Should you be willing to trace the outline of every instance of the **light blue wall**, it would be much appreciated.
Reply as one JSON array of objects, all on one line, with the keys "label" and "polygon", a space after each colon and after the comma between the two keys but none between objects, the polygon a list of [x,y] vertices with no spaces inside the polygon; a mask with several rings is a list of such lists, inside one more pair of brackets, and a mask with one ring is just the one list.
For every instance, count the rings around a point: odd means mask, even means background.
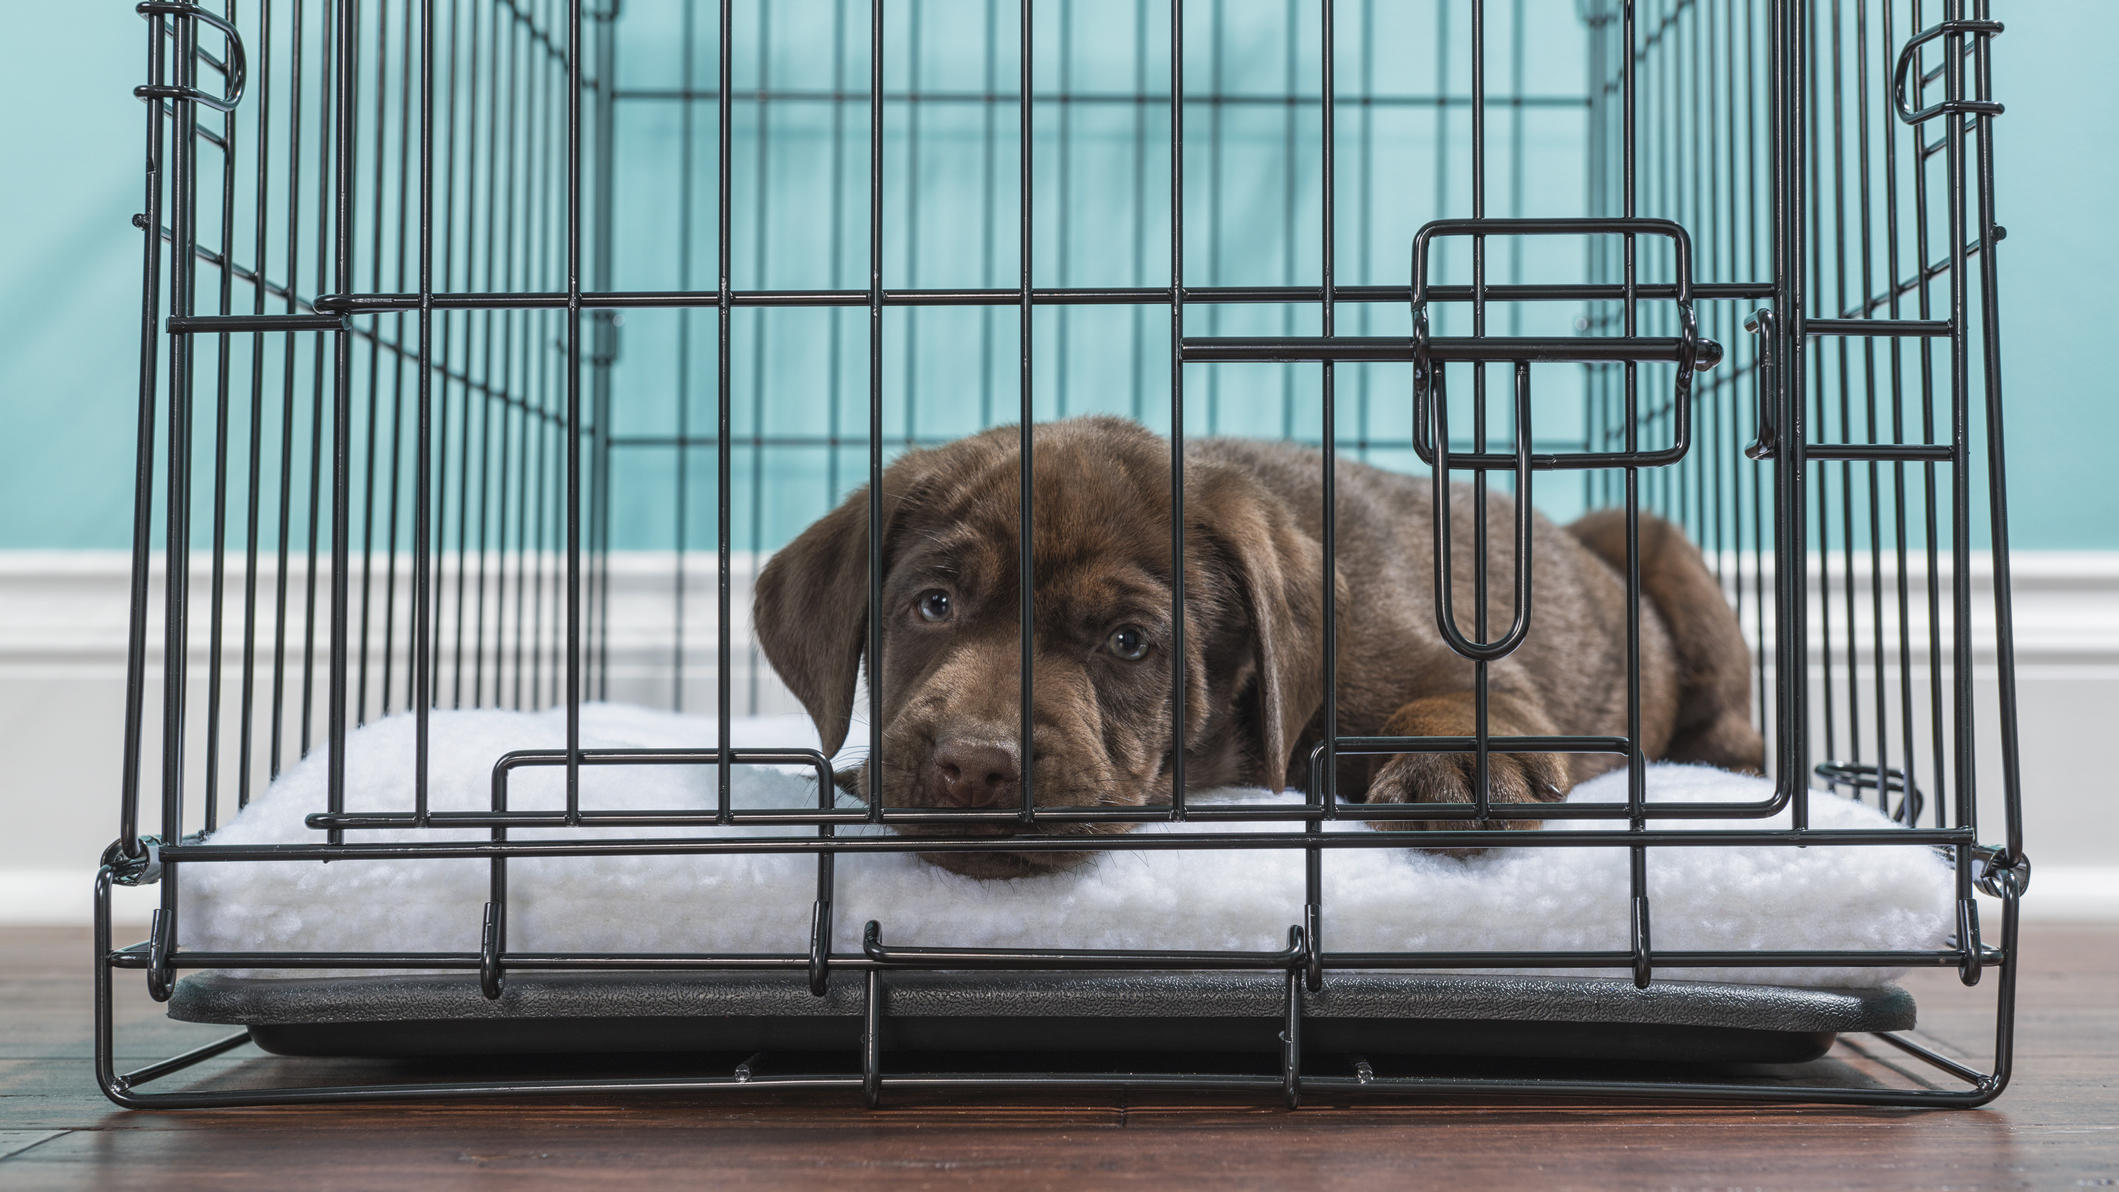
[{"label": "light blue wall", "polygon": [[2013,542],[2027,547],[2119,548],[2119,484],[2113,484],[2112,446],[2119,428],[2119,362],[2112,351],[2114,316],[2119,314],[2119,138],[2119,105],[2105,89],[2114,79],[2108,42],[2119,34],[2119,5],[2100,0],[2023,0],[1995,5],[2008,30],[1996,47],[1995,90],[2007,105],[2005,141],[1998,134],[1997,216],[2009,230],[2001,272]]},{"label": "light blue wall", "polygon": [[[142,70],[143,26],[126,2],[27,6],[11,15],[12,45],[51,51],[17,54],[0,79],[8,119],[0,145],[0,548],[117,548],[128,543],[139,310],[139,239],[128,220],[140,203],[143,108],[129,95]],[[2119,548],[2119,486],[2089,482],[2119,434],[2119,397],[2105,352],[2119,283],[2118,108],[2104,90],[2103,48],[2119,41],[2119,5],[2097,0],[2003,1],[1996,6],[2010,30],[1995,46],[1996,92],[2009,106],[2000,123],[1999,216],[2011,232],[2001,255],[2014,541],[2025,548]],[[927,312],[906,325],[887,374],[892,420],[901,419],[907,384],[920,388],[925,433],[969,429],[989,396],[1003,411],[1013,404],[1013,314]],[[907,210],[911,179],[925,185],[920,275],[892,263],[890,284],[981,284],[983,245],[963,242],[970,215],[939,200],[972,193],[980,133],[941,114],[925,117],[917,166],[893,116],[891,211]],[[1066,197],[1075,230],[1068,252],[1036,261],[1040,281],[1130,284],[1164,281],[1166,226],[1145,227],[1145,275],[1133,278],[1129,193],[1101,208],[1095,178],[1130,179],[1131,162],[1108,153],[1131,133],[1129,108],[1120,127],[1098,128],[1094,113],[1079,117],[1075,193]],[[1194,280],[1281,281],[1280,116],[1231,115],[1228,224],[1218,254],[1203,240],[1187,246]],[[1160,374],[1165,330],[1152,307],[1142,314],[1071,315],[1063,347],[1057,321],[1042,315],[1040,397],[1075,394],[1076,408],[1124,408],[1136,370]],[[846,345],[836,383],[813,343],[828,342],[831,317],[818,316],[805,339],[758,341],[774,372],[757,426],[814,426],[828,416],[823,397],[785,401],[780,393],[834,394],[851,428],[865,416],[865,358],[859,315],[842,315]],[[670,158],[635,153],[624,161],[616,208],[622,231],[616,286],[672,285]],[[834,276],[815,213],[777,205],[767,226],[768,274],[738,284],[861,286],[866,247],[861,211],[848,209],[847,276]],[[1406,233],[1433,212],[1431,181],[1372,180],[1376,235],[1366,261],[1342,239],[1341,281],[1395,278]],[[1058,4],[1040,5],[1044,45],[1071,44],[1078,86],[1132,86],[1131,28],[1111,29],[1094,0],[1079,0],[1073,38],[1055,37]],[[1529,91],[1579,92],[1584,78],[1571,0],[1530,0]],[[1533,116],[1524,126],[1533,160],[1548,163],[1525,198],[1530,211],[1578,212],[1582,180],[1564,167],[1580,116]],[[920,40],[927,86],[977,85],[983,44],[975,6],[928,3],[928,12],[973,12],[970,26],[930,25]],[[618,383],[641,394],[675,393],[673,315],[632,318]],[[668,463],[642,459],[615,497],[645,527],[667,508]],[[649,83],[675,70],[668,42],[633,35],[622,48],[628,77]],[[1269,38],[1234,38],[1228,71],[1269,72],[1278,87],[1285,52]],[[633,108],[620,146],[667,140],[674,109]],[[1294,277],[1313,273],[1315,209],[1298,195]],[[829,83],[829,61],[791,47],[771,55],[785,86],[805,69]],[[1003,126],[995,202],[1014,205],[1013,131]],[[1013,228],[1003,220],[988,285],[1013,281]],[[1222,331],[1281,331],[1279,316],[1238,311],[1219,316]],[[675,0],[634,0],[641,30],[674,23]],[[1417,27],[1378,36],[1379,45],[1419,44],[1434,18],[1424,10],[1400,17]],[[625,413],[646,428],[667,426],[668,402],[642,396]],[[736,393],[752,394],[751,343],[739,322]],[[1375,132],[1432,145],[1434,125],[1410,119]],[[909,31],[894,26],[889,76],[906,77]],[[1265,28],[1278,23],[1281,5],[1230,5]],[[1147,59],[1159,84],[1166,49],[1153,22]],[[1315,47],[1297,46],[1298,84],[1311,85]],[[911,227],[886,224],[887,252],[902,255]],[[1165,184],[1150,163],[1147,209],[1160,210]],[[696,354],[692,390],[711,380],[711,356]],[[1204,58],[1188,63],[1188,91],[1205,85]],[[1040,176],[1052,177],[1056,144],[1040,145]],[[793,525],[812,511],[802,502],[773,515]],[[853,177],[865,169],[865,144],[856,128]],[[823,479],[829,462],[821,453],[799,466]],[[711,284],[711,256],[700,256],[694,284]],[[964,363],[996,334],[992,362]],[[1135,363],[1131,343],[1141,324],[1149,353]],[[856,35],[852,86],[867,85]],[[1062,63],[1040,57],[1039,78],[1056,78]],[[1076,371],[1062,383],[1051,371],[1062,358]],[[738,208],[738,246],[746,239],[748,208]],[[1360,60],[1342,56],[1342,89]],[[785,531],[775,523],[759,533],[768,545]],[[755,144],[746,114],[738,145]],[[1195,5],[1197,37],[1209,6]],[[1205,164],[1188,155],[1188,179]]]},{"label": "light blue wall", "polygon": [[130,94],[144,70],[144,24],[127,3],[98,3],[12,6],[8,20],[24,22],[0,81],[0,103],[17,115],[0,126],[0,384],[0,546],[12,548],[110,548],[128,545],[141,289],[139,233],[128,222],[142,200],[144,106]]}]

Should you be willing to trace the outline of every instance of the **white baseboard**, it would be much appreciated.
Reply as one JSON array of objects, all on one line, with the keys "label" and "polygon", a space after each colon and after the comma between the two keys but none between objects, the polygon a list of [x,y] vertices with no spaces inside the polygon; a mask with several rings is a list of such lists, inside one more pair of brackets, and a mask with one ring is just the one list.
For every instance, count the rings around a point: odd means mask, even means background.
[{"label": "white baseboard", "polygon": [[[0,787],[0,923],[86,923],[95,861],[116,834],[129,598],[127,556],[108,552],[0,553],[0,721],[7,745]],[[2027,918],[2119,921],[2119,806],[2111,757],[2102,749],[2119,717],[2119,553],[2020,552],[2014,557],[2014,599],[2027,851],[2035,865]],[[665,703],[672,688],[667,664],[675,626],[671,556],[647,553],[614,557],[611,582],[613,698]],[[710,554],[687,560],[687,706],[712,707],[717,588]],[[789,697],[767,670],[752,671],[748,618],[750,557],[738,556],[732,577],[733,680],[738,711],[747,711],[754,682],[759,712],[793,711]],[[1990,703],[1993,691],[1991,630],[1974,625],[1975,694]],[[1982,743],[1979,785],[1987,794],[1999,789],[1995,750]],[[123,890],[119,916],[144,922],[148,894]],[[295,573],[289,641],[299,643],[302,575]],[[1975,606],[1990,607],[1988,570],[1974,568]],[[159,624],[149,632],[150,678],[159,683]],[[1999,817],[1983,806],[1982,823],[1993,838]],[[193,686],[192,707],[203,708],[203,680]],[[194,650],[193,674],[203,671],[204,651]],[[455,615],[453,603],[441,611],[445,631]],[[268,608],[273,577],[260,580]],[[204,592],[208,577],[199,572],[193,590]],[[408,608],[401,585],[396,616]],[[147,757],[158,748],[150,725]]]},{"label": "white baseboard", "polygon": [[[0,926],[85,926],[92,922],[95,865],[58,868],[24,868],[0,870]],[[113,925],[136,929],[145,927],[157,902],[157,895],[151,887],[113,887]]]},{"label": "white baseboard", "polygon": [[[2119,923],[2119,866],[2050,866],[2033,870],[2031,890],[2022,901],[2024,919],[2033,922],[2072,922]],[[1999,921],[1989,916],[1982,921],[1993,925]]]}]

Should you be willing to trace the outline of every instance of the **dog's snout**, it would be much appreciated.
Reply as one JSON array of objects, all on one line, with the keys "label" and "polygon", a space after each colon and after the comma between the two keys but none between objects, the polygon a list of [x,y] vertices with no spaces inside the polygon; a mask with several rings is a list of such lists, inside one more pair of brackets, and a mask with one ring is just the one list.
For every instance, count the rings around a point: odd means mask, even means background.
[{"label": "dog's snout", "polygon": [[1017,751],[1011,746],[969,738],[952,738],[938,741],[933,749],[931,784],[936,802],[942,805],[965,807],[986,807],[1000,805],[1015,797],[1021,779]]}]

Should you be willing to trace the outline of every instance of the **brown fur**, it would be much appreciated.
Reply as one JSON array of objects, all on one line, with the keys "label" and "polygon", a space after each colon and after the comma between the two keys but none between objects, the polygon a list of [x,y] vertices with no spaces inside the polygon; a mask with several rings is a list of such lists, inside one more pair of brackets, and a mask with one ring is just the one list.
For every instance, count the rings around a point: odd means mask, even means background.
[{"label": "brown fur", "polygon": [[[1090,417],[1036,427],[1033,505],[1033,792],[1038,806],[1136,806],[1168,799],[1172,749],[1169,443],[1129,421]],[[938,448],[909,452],[886,470],[881,490],[883,581],[883,798],[889,806],[1019,807],[1018,430],[1005,426]],[[1310,750],[1323,733],[1321,457],[1298,446],[1226,438],[1188,442],[1185,461],[1184,631],[1187,787],[1303,784]],[[1473,665],[1449,650],[1436,626],[1430,482],[1342,460],[1337,467],[1338,712],[1341,735],[1470,735],[1474,730]],[[1595,513],[1569,531],[1533,515],[1533,614],[1522,646],[1490,666],[1489,730],[1493,735],[1624,734],[1626,678],[1623,523]],[[1749,657],[1736,624],[1696,551],[1667,523],[1641,515],[1641,683],[1643,748],[1648,755],[1759,769],[1763,745],[1749,725]],[[868,496],[864,488],[774,556],[758,579],[755,621],[766,656],[815,720],[827,754],[845,743],[867,636]],[[1473,802],[1470,753],[1341,759],[1340,794],[1373,802]],[[1622,760],[1609,755],[1493,754],[1488,761],[1493,802],[1548,802]],[[1512,620],[1513,504],[1490,493],[1489,629],[1496,634]],[[1472,489],[1459,485],[1451,502],[1456,618],[1467,637],[1473,632]],[[1086,853],[930,854],[936,863],[979,876],[1010,876],[1073,863]],[[1137,662],[1113,654],[1112,633],[1137,625],[1149,646]],[[1124,831],[1124,824],[1039,825],[1039,831],[1074,835]],[[920,611],[926,592],[946,592],[947,620],[930,623]],[[955,761],[974,757],[985,782],[966,780]],[[863,766],[842,778],[869,799]],[[903,832],[963,834],[963,823]]]}]

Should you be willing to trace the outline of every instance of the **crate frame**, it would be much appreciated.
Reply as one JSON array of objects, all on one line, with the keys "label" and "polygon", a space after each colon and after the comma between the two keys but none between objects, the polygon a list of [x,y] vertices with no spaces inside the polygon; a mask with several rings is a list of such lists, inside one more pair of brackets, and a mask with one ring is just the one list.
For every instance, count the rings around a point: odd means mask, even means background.
[{"label": "crate frame", "polygon": [[[499,0],[487,10],[496,27],[509,21],[549,57],[548,69],[564,73],[564,163],[545,145],[546,165],[562,177],[563,291],[436,287],[434,4],[417,3],[417,26],[406,3],[403,118],[409,120],[411,47],[416,27],[419,77],[418,287],[415,293],[380,290],[380,247],[369,286],[356,275],[362,121],[359,3],[327,3],[329,160],[319,159],[318,197],[330,190],[329,239],[312,246],[297,244],[298,223],[288,221],[287,280],[264,275],[266,222],[256,229],[258,268],[234,263],[235,117],[248,85],[247,55],[231,3],[222,13],[193,0],[146,0],[147,82],[135,91],[146,102],[147,182],[140,227],[144,254],[137,484],[120,834],[106,853],[96,883],[96,1077],[111,1100],[134,1108],[575,1091],[750,1090],[778,1086],[856,1090],[872,1104],[885,1090],[1067,1089],[1075,1087],[1215,1091],[1282,1098],[1451,1095],[1613,1096],[1969,1106],[1986,1103],[2007,1086],[2013,1033],[2019,903],[2030,874],[2022,840],[2009,605],[1996,244],[2004,234],[1994,217],[1993,101],[1989,43],[2001,31],[1984,0],[1944,0],[1940,19],[1900,43],[1888,101],[1914,132],[1919,162],[1940,158],[1946,191],[1948,252],[1821,318],[1810,314],[1822,240],[1817,159],[1819,4],[1767,0],[1771,164],[1770,280],[1694,281],[1691,238],[1680,221],[1647,219],[1638,214],[1637,78],[1659,42],[1692,14],[1695,48],[1711,0],[1672,0],[1660,21],[1640,22],[1633,0],[1578,7],[1592,33],[1591,206],[1603,212],[1587,220],[1497,218],[1486,215],[1485,0],[1471,0],[1473,180],[1470,218],[1429,224],[1414,242],[1411,286],[1340,286],[1334,281],[1336,110],[1334,0],[1319,0],[1322,91],[1335,102],[1317,103],[1324,157],[1321,274],[1316,286],[1189,286],[1185,281],[1184,0],[1170,0],[1171,251],[1167,287],[1053,287],[1035,285],[1032,153],[1020,153],[1020,283],[1012,289],[885,289],[883,0],[870,0],[869,283],[865,290],[741,290],[731,283],[731,0],[719,3],[719,265],[714,289],[617,291],[597,282],[610,276],[610,129],[615,107],[626,97],[616,84],[608,26],[622,18],[620,3]],[[1448,608],[1450,544],[1438,536],[1438,625],[1477,667],[1479,729],[1469,738],[1362,738],[1336,732],[1336,605],[1328,589],[1323,628],[1328,724],[1304,803],[1271,815],[1187,801],[1181,715],[1169,806],[1102,812],[1040,808],[1026,774],[1021,811],[832,810],[829,760],[811,749],[586,750],[581,744],[579,705],[609,684],[610,483],[628,444],[612,431],[612,363],[619,353],[616,313],[636,309],[715,312],[719,739],[727,741],[732,706],[730,634],[731,318],[738,309],[830,306],[868,313],[870,433],[867,436],[871,513],[885,460],[881,332],[885,309],[949,306],[1013,307],[1023,341],[1019,354],[1020,447],[1027,464],[1033,459],[1033,313],[1044,306],[1094,305],[1168,306],[1171,400],[1172,559],[1181,558],[1186,367],[1259,361],[1316,363],[1323,379],[1323,497],[1330,508],[1338,439],[1333,366],[1374,360],[1412,363],[1412,440],[1446,501],[1450,475],[1468,470],[1481,494],[1492,472],[1503,472],[1526,498],[1536,470],[1585,470],[1587,485],[1636,515],[1655,472],[1686,460],[1695,450],[1692,375],[1735,355],[1705,335],[1693,302],[1763,302],[1745,327],[1755,336],[1756,438],[1745,454],[1771,467],[1775,797],[1769,802],[1710,806],[1681,813],[1741,821],[1792,810],[1793,827],[1664,832],[1644,825],[1675,810],[1647,800],[1638,733],[1639,537],[1628,516],[1630,731],[1622,737],[1497,738],[1485,730],[1487,662],[1505,655],[1520,637],[1532,594],[1529,576],[1519,578],[1516,625],[1490,640],[1483,579],[1473,641]],[[1612,818],[1615,828],[1562,835],[1494,830],[1436,831],[1426,843],[1457,847],[1571,845],[1625,848],[1632,857],[1632,946],[1621,954],[1479,953],[1480,967],[1620,965],[1647,987],[1659,968],[1762,963],[1912,965],[1956,969],[1967,986],[1998,971],[1993,1062],[1983,1071],[1895,1033],[1880,1037],[1965,1088],[1847,1088],[1652,1080],[1360,1077],[1303,1072],[1302,999],[1336,968],[1423,967],[1471,961],[1431,954],[1335,955],[1325,951],[1319,875],[1325,850],[1403,845],[1390,837],[1324,836],[1321,826],[1337,816],[1336,757],[1423,749],[1471,752],[1478,758],[1478,801],[1468,806],[1434,804],[1363,810],[1363,818]],[[373,966],[475,971],[488,997],[497,997],[510,969],[529,965],[507,949],[506,863],[513,856],[686,852],[687,855],[763,848],[818,857],[818,900],[808,951],[768,957],[571,957],[570,968],[632,969],[657,966],[789,969],[805,973],[819,992],[832,970],[865,974],[868,1024],[856,1072],[149,1092],[143,1086],[243,1044],[242,1031],[212,1045],[125,1073],[117,1072],[113,1022],[118,970],[140,971],[156,1000],[167,1000],[181,968],[343,967],[350,958]],[[564,747],[500,759],[495,811],[470,817],[429,812],[421,766],[409,811],[388,816],[346,814],[345,736],[367,714],[369,663],[368,600],[354,624],[354,452],[356,434],[355,352],[387,351],[410,362],[417,376],[408,703],[419,719],[419,757],[428,754],[427,712],[440,704],[442,531],[430,480],[446,473],[446,429],[436,422],[435,390],[470,378],[452,378],[446,316],[449,312],[550,311],[561,335],[564,363],[557,406],[520,409],[525,424],[544,425],[564,460],[554,461],[564,496],[555,495],[553,690],[569,710]],[[832,829],[842,823],[1179,819],[1201,829],[1146,838],[1105,837],[1090,848],[1297,848],[1306,853],[1310,889],[1286,949],[1260,953],[1064,953],[885,945],[880,924],[870,923],[859,954],[830,950],[832,858],[845,852],[993,849],[992,839],[841,838]],[[255,404],[265,335],[316,336],[311,424],[312,485],[324,443],[323,416],[329,395],[329,502],[312,495],[308,598],[313,608],[319,511],[328,508],[328,661],[319,669],[313,659],[314,621],[303,667],[302,753],[310,750],[309,690],[321,674],[329,804],[309,821],[323,840],[304,846],[217,846],[205,836],[215,824],[227,561],[231,347],[251,336]],[[1213,1078],[1194,1074],[896,1073],[886,1071],[877,1016],[882,985],[893,970],[1047,967],[1142,970],[1212,967],[1284,972],[1288,978],[1279,1072]],[[1926,477],[1929,607],[1938,607],[1936,468],[1949,466],[1951,806],[1935,800],[1935,826],[1919,827],[1924,798],[1913,776],[1910,693],[1901,709],[1906,758],[1897,768],[1840,760],[1831,744],[1833,660],[1828,537],[1821,599],[1808,582],[1811,518],[1822,528],[1832,507],[1826,474],[1838,464],[1844,517],[1850,518],[1855,465],[1867,464],[1872,501],[1880,500],[1875,476],[1886,466],[1902,488],[1909,466]],[[1652,847],[1845,844],[1941,847],[1955,859],[1958,911],[1956,946],[1932,953],[1679,953],[1655,948],[1646,889],[1646,853]],[[492,898],[477,951],[446,955],[211,954],[177,948],[178,875],[187,864],[384,857],[479,857],[492,863]],[[711,765],[718,772],[721,806],[712,813],[642,821],[696,824],[703,829],[766,819],[812,833],[738,842],[703,833],[675,841],[506,839],[508,827],[547,824],[545,813],[505,811],[505,777],[524,766],[558,766],[567,774],[563,825],[595,825],[578,800],[582,767],[642,764]],[[1810,431],[1831,425],[1823,404],[1828,343],[1837,349],[1844,406],[1850,342],[1915,341],[1948,343],[1949,443],[1812,441]],[[205,792],[190,799],[185,742],[196,426],[193,423],[199,344],[217,344],[219,433],[214,438],[210,679]],[[1986,844],[1977,823],[1973,718],[1972,506],[1974,465],[1985,467],[1994,573],[1994,628],[2000,716],[1992,727],[2002,754],[2002,844]],[[1487,754],[1494,750],[1620,751],[1636,763],[1627,803],[1514,810],[1488,803],[1484,781]],[[1528,427],[1531,367],[1535,362],[1617,366],[1591,369],[1592,402],[1605,416],[1579,451],[1535,451]],[[1579,234],[1609,243],[1590,250],[1600,280],[1587,283],[1489,283],[1488,241],[1519,235]],[[1317,303],[1323,334],[1311,338],[1187,334],[1186,307],[1231,302]],[[822,795],[817,811],[740,813],[729,805],[733,766],[792,764],[814,767]],[[1488,335],[1488,304],[1513,301],[1589,301],[1591,330],[1606,333],[1568,340]],[[160,833],[143,831],[148,759],[149,635],[158,530],[164,579]],[[1808,827],[1813,774],[1829,788],[1873,790],[1906,824],[1889,832],[1824,831]],[[1340,303],[1411,303],[1414,333],[1409,339],[1335,335]],[[147,940],[118,947],[111,938],[113,885],[159,884],[160,904]],[[1486,371],[1489,364],[1508,366],[1515,381],[1515,450],[1489,452]],[[1451,445],[1446,384],[1448,367],[1472,368],[1475,447],[1460,453]],[[473,844],[358,842],[359,832],[386,826],[492,829],[492,840]],[[1430,240],[1457,235],[1473,241],[1471,285],[1430,283]],[[1825,761],[1814,762],[1810,685],[1812,606],[1822,604]],[[198,160],[202,145],[222,151],[219,250],[200,237],[199,185],[214,183]],[[1023,144],[1030,144],[1036,93],[1031,0],[1023,0],[1018,97]],[[253,609],[260,575],[258,530],[259,421],[253,418],[251,492],[242,574]],[[1021,558],[1023,733],[1028,740],[1032,643],[1028,628],[1033,572],[1026,524]],[[1844,537],[1847,703],[1859,695],[1854,610],[1853,522]],[[245,613],[241,750],[248,763],[254,719],[255,618]],[[1641,238],[1668,238],[1673,245],[1673,280],[1643,281],[1636,253]],[[1765,695],[1766,562],[1754,520],[1751,577],[1757,597],[1761,697]],[[1309,827],[1300,836],[1215,832],[1216,819],[1295,819]],[[1471,336],[1430,335],[1428,304],[1468,305]],[[1641,369],[1674,367],[1674,386],[1666,402],[1643,412]],[[284,641],[274,643],[271,769],[279,769]],[[1831,4],[1834,152],[1846,121],[1838,88],[1840,5]],[[1676,335],[1650,336],[1642,332],[1643,302],[1670,300]],[[2002,899],[1998,945],[1982,939],[1975,889]],[[297,249],[318,249],[317,292],[305,298],[294,278]],[[1899,504],[1899,631],[1908,632],[1904,506]],[[1882,621],[1877,621],[1876,682],[1878,749],[1890,718],[1884,711]],[[457,573],[457,696],[461,700],[464,578],[461,532]],[[281,490],[280,627],[284,631],[288,551],[287,498]],[[200,265],[220,279],[218,311],[196,309]],[[1868,259],[1868,123],[1862,123],[1863,263]],[[408,247],[407,173],[399,171],[400,275]],[[870,756],[880,754],[881,692],[869,689]],[[1181,712],[1185,680],[1180,616],[1172,697]],[[254,288],[254,310],[236,313],[231,292],[238,279]],[[1939,277],[1948,293],[1948,318],[1931,317],[1930,290]],[[1082,849],[1080,839],[1011,841],[1008,847]],[[1668,447],[1642,448],[1643,427],[1667,424]],[[297,23],[294,98],[302,96],[299,22],[309,4],[291,6]],[[871,598],[881,583],[880,542],[871,538]],[[684,457],[697,445],[684,429],[663,445]],[[1946,116],[1941,142],[1923,142],[1916,130]],[[1985,458],[1977,458],[1969,424],[1983,414]],[[1943,63],[1924,71],[1921,47],[1940,42]],[[1882,4],[1881,43],[1892,42],[1893,1]],[[298,389],[293,350],[286,355],[285,400]],[[392,650],[386,643],[379,682],[386,710]],[[1735,376],[1711,382],[1736,412]],[[1330,517],[1322,538],[1329,575],[1336,550]],[[880,654],[881,618],[871,613],[868,650]],[[382,167],[372,177],[379,230],[383,206]],[[1900,318],[1901,299],[1918,295],[1919,318]],[[1844,199],[1832,219],[1845,260]],[[155,483],[158,445],[169,457],[160,494]],[[372,537],[373,456],[363,530]],[[1942,704],[1937,686],[1934,746],[1940,758]],[[1927,243],[1927,194],[1914,204]],[[242,769],[238,807],[249,799],[249,766]],[[1173,605],[1184,601],[1182,569],[1175,570]],[[379,327],[393,318],[400,338],[386,342]],[[261,210],[269,186],[261,163],[257,193]],[[1476,552],[1487,547],[1482,502]],[[271,25],[264,26],[269,98]],[[1735,20],[1723,22],[1735,62]],[[294,421],[283,421],[283,466]],[[1874,572],[1872,594],[1882,601],[1882,571]],[[394,593],[397,552],[386,545]],[[416,326],[416,347],[403,338],[405,323]],[[496,646],[493,685],[498,696],[501,666]],[[1746,45],[1746,66],[1757,67],[1755,47]],[[1943,98],[1921,102],[1939,81]],[[515,697],[522,699],[520,645]],[[400,137],[400,154],[410,154],[410,137]]]}]

